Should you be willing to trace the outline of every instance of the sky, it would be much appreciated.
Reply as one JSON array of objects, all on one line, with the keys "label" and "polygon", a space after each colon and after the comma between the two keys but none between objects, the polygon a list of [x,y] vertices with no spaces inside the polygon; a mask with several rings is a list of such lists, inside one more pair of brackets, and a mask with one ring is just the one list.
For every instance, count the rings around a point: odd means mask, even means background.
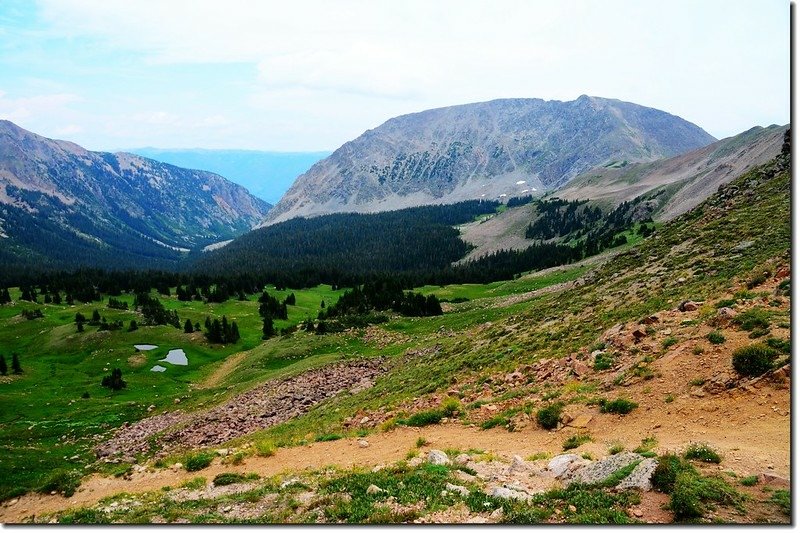
[{"label": "sky", "polygon": [[720,139],[756,126],[789,123],[789,2],[784,0],[482,0],[405,0],[401,2],[358,0],[276,2],[252,0],[1,0],[0,5],[0,116],[38,134],[73,141],[95,151],[148,146],[164,148],[230,148],[284,151],[332,150],[392,117],[431,108],[510,97],[570,101],[583,94],[624,100],[661,109],[696,123]]}]

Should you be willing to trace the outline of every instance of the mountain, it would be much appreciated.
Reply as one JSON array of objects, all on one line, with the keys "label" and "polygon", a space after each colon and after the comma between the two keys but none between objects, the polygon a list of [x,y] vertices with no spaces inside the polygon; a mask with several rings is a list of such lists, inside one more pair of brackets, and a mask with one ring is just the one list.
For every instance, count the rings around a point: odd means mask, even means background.
[{"label": "mountain", "polygon": [[555,189],[579,174],[600,165],[620,161],[652,161],[680,154],[713,143],[716,139],[697,126],[665,112],[617,100],[582,96],[569,102],[534,99],[507,99],[435,109],[397,117],[347,143],[299,177],[269,214],[264,224],[270,224],[300,216],[304,217],[337,212],[374,212],[435,203],[452,203],[468,199],[493,199]]},{"label": "mountain", "polygon": [[[629,202],[644,194],[639,209],[647,209],[647,215],[657,220],[669,220],[693,208],[717,191],[719,187],[754,167],[765,163],[781,153],[788,126],[754,127],[740,134],[679,156],[648,163],[628,163],[620,162],[593,169],[574,178],[562,188],[546,195],[566,200],[591,200],[610,209],[625,201]],[[484,218],[460,226],[461,238],[475,247],[464,260],[474,259],[505,249],[521,250],[531,245],[531,240],[525,237],[527,226],[538,217],[535,202],[518,207],[510,208],[490,218]]]},{"label": "mountain", "polygon": [[227,150],[181,149],[171,150],[148,147],[128,150],[138,155],[185,168],[208,170],[223,176],[245,187],[254,195],[270,203],[276,203],[289,188],[297,176],[307,171],[314,163],[328,156],[331,152],[277,152],[246,150]]},{"label": "mountain", "polygon": [[163,267],[175,263],[189,252],[221,240],[230,239],[248,230],[268,213],[269,204],[249,194],[246,189],[212,173],[185,169],[126,153],[92,152],[70,142],[48,139],[25,130],[8,121],[0,121],[0,262],[7,266],[16,265],[20,268],[71,268],[79,266],[130,267]]},{"label": "mountain", "polygon": [[649,191],[658,191],[655,218],[664,220],[673,218],[693,208],[716,191],[719,187],[755,166],[766,163],[781,152],[789,125],[772,125],[765,128],[756,126],[744,132],[682,155],[649,163],[617,164],[593,169],[573,179],[562,189],[553,194],[560,198],[570,200],[581,199],[604,200],[616,204],[633,199]]}]

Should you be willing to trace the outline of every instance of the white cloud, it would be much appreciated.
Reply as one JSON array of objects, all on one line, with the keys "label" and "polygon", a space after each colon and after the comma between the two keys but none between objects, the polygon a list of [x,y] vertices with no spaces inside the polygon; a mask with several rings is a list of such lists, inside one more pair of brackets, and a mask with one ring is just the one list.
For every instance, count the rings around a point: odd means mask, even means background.
[{"label": "white cloud", "polygon": [[79,96],[72,94],[48,94],[14,98],[7,96],[5,92],[0,91],[0,118],[16,122],[21,122],[26,120],[42,118],[65,112],[69,105],[80,100]]},{"label": "white cloud", "polygon": [[[153,144],[218,143],[277,149],[330,149],[395,115],[434,107],[506,97],[533,97],[568,100],[583,94],[618,98],[664,109],[701,125],[717,136],[735,133],[753,125],[788,121],[788,8],[779,0],[672,0],[668,2],[642,2],[638,0],[495,0],[458,0],[383,2],[360,0],[269,2],[246,0],[136,0],[38,0],[44,34],[69,46],[79,41],[86,50],[112,51],[135,58],[143,76],[152,76],[152,94],[99,92],[81,121],[62,121],[60,125],[102,123],[115,139],[135,130],[137,139],[150,133]],[[196,85],[197,101],[181,97],[171,79],[155,78],[169,67],[207,69],[207,81]],[[243,75],[223,91],[216,73],[231,65],[247,65]],[[129,73],[124,65],[103,65],[110,78],[124,79]],[[16,113],[38,113],[38,105],[19,103],[11,110]]]}]

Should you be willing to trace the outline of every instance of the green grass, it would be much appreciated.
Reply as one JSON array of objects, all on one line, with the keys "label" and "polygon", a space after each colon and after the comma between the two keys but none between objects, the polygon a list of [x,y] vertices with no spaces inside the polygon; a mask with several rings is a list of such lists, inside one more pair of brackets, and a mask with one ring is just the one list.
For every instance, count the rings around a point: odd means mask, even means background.
[{"label": "green grass", "polygon": [[701,443],[694,443],[689,445],[684,452],[683,457],[688,460],[694,460],[702,462],[718,464],[722,461],[722,457],[712,448],[709,445]]},{"label": "green grass", "polygon": [[192,472],[204,469],[210,465],[214,457],[211,453],[203,452],[191,454],[186,457],[184,461],[184,466],[187,471]]},{"label": "green grass", "polygon": [[577,434],[569,437],[564,441],[561,448],[565,451],[577,448],[583,444],[593,441],[592,440],[591,436],[587,434]]},{"label": "green grass", "polygon": [[612,413],[624,415],[629,413],[633,410],[638,407],[638,403],[622,398],[618,398],[610,401],[604,399],[600,401],[600,411],[603,413]]},{"label": "green grass", "polygon": [[746,486],[753,486],[757,484],[758,482],[758,476],[756,475],[751,475],[741,478],[739,481],[741,485]]}]

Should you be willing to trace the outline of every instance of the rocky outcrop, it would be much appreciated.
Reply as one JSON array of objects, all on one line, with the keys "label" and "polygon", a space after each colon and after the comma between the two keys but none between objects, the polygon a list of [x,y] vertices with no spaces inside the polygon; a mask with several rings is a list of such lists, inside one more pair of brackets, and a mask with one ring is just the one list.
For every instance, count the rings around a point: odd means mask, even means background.
[{"label": "rocky outcrop", "polygon": [[237,437],[270,427],[305,413],[318,403],[341,393],[363,389],[372,386],[375,378],[385,369],[381,358],[340,362],[284,379],[270,382],[235,397],[223,404],[210,410],[189,415],[169,413],[146,419],[132,426],[120,428],[111,439],[95,448],[98,458],[119,454],[129,457],[148,451],[151,440],[162,453],[166,449],[181,447],[195,448],[220,444]]}]

